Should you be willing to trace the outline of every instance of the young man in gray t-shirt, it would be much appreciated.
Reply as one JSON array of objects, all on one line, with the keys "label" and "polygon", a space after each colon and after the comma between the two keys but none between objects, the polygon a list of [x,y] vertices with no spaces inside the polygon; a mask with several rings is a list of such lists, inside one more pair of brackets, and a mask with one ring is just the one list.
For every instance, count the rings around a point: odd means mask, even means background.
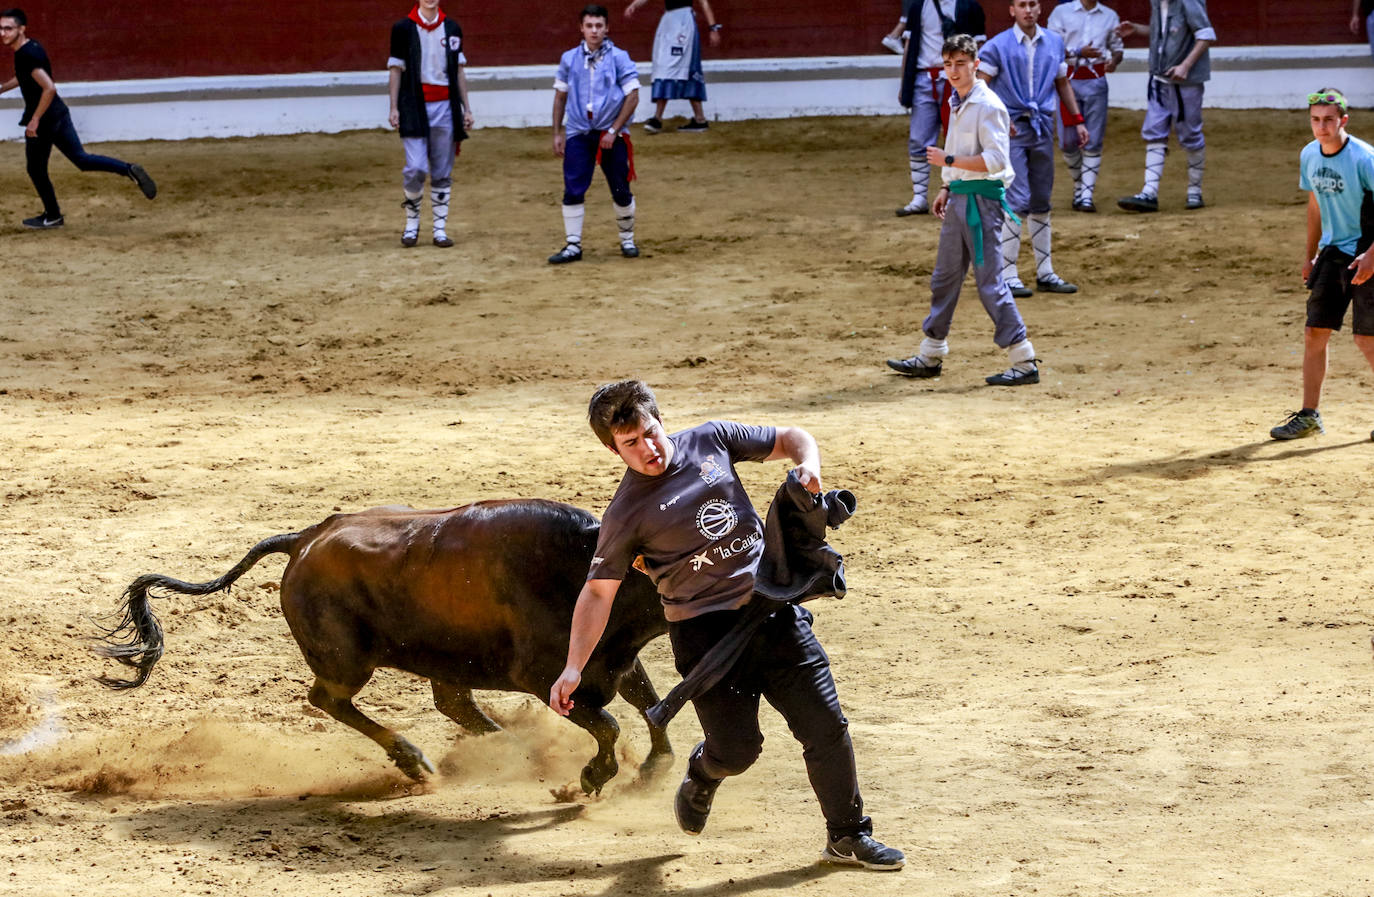
[{"label": "young man in gray t-shirt", "polygon": [[[573,615],[567,665],[550,691],[550,706],[562,715],[569,714],[582,671],[605,628],[619,584],[631,564],[639,562],[661,592],[677,669],[685,675],[740,620],[741,610],[753,597],[754,578],[763,548],[763,524],[734,472],[734,462],[791,459],[801,483],[813,492],[820,492],[820,460],[816,441],[801,428],[749,426],[717,420],[668,436],[651,390],[641,381],[621,381],[601,387],[591,399],[589,414],[593,431],[629,468],[604,515],[596,552]],[[716,789],[725,777],[742,773],[758,758],[764,740],[757,721],[762,696],[778,709],[803,747],[808,775],[825,818],[829,836],[821,860],[879,870],[901,869],[904,854],[871,838],[872,822],[863,812],[851,742],[826,655],[810,629],[811,615],[796,605],[781,605],[754,634],[741,658],[719,683],[692,700],[706,737],[692,753],[674,804],[679,825],[689,834],[698,835],[705,826]]]}]

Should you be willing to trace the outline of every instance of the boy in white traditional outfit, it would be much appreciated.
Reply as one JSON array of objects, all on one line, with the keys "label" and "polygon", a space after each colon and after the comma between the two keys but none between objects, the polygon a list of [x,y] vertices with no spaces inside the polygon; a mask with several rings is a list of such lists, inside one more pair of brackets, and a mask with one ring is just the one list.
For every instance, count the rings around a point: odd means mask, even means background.
[{"label": "boy in white traditional outfit", "polygon": [[1072,208],[1076,211],[1092,213],[1097,211],[1094,201],[1094,191],[1100,167],[1107,120],[1108,100],[1107,74],[1115,71],[1123,56],[1123,44],[1117,29],[1120,23],[1116,12],[1096,0],[1072,0],[1056,7],[1050,14],[1046,27],[1063,38],[1070,83],[1088,132],[1087,143],[1079,143],[1075,128],[1060,124],[1060,143],[1062,154],[1074,181]]}]

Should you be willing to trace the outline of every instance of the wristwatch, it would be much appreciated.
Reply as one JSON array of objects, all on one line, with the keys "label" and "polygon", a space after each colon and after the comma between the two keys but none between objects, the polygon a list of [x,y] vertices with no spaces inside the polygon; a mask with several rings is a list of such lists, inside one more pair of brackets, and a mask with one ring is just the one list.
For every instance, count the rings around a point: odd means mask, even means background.
[{"label": "wristwatch", "polygon": [[718,32],[723,29],[723,25],[718,23],[709,25],[709,31],[714,32]]},{"label": "wristwatch", "polygon": [[953,166],[955,161],[955,156],[950,154],[946,154],[944,161],[946,166]]}]

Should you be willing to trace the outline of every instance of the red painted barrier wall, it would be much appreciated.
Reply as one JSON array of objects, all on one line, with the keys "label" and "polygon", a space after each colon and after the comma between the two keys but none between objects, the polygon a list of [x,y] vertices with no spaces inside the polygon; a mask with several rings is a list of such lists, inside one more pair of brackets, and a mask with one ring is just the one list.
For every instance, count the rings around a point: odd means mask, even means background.
[{"label": "red painted barrier wall", "polygon": [[[287,3],[264,0],[221,0],[214,4],[151,2],[144,0],[64,0],[59,6],[29,2],[29,35],[41,41],[52,57],[57,81],[383,69],[390,23],[409,12],[406,3],[369,0]],[[769,0],[712,0],[713,10],[725,26],[723,47],[705,50],[706,59],[870,54],[881,52],[879,40],[897,20],[900,0],[856,0],[852,3]],[[551,70],[561,52],[576,43],[579,3],[543,0],[446,0],[444,8],[463,23],[471,65],[548,64]],[[1352,43],[1365,40],[1348,32],[1349,0],[1320,5],[1298,0],[1212,0],[1208,7],[1221,42],[1228,45]],[[658,10],[653,3],[632,20],[626,20],[622,3],[610,5],[612,37],[638,61],[647,61]],[[1126,19],[1148,20],[1149,0],[1121,0],[1112,6]],[[1006,3],[983,2],[992,34],[1010,24]],[[10,71],[9,54],[0,49],[0,72]],[[1054,0],[1042,0],[1047,17]]]}]

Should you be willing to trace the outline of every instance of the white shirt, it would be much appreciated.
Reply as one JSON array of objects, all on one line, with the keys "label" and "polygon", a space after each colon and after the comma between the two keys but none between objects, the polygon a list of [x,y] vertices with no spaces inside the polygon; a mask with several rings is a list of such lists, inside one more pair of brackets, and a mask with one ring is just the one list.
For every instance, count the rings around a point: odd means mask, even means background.
[{"label": "white shirt", "polygon": [[1004,185],[1011,183],[1014,178],[1009,151],[1010,119],[1004,104],[986,84],[975,77],[973,86],[967,95],[951,113],[944,149],[947,155],[960,156],[981,155],[987,167],[987,173],[949,167],[941,167],[941,176],[944,183],[966,179],[989,179],[1002,181]]},{"label": "white shirt", "polygon": [[942,53],[944,37],[941,19],[935,8],[936,1],[947,18],[952,20],[955,12],[956,0],[924,0],[921,16],[921,30],[917,60],[918,66],[924,69],[942,66],[943,60]]},{"label": "white shirt", "polygon": [[[420,83],[447,87],[448,83],[445,49],[445,30],[441,26],[430,30],[417,25],[420,47]],[[388,60],[388,68],[406,69],[406,61],[391,56]],[[458,65],[467,65],[465,55],[460,51],[458,57]],[[420,19],[425,17],[420,13]]]},{"label": "white shirt", "polygon": [[[1108,62],[1113,54],[1123,50],[1123,41],[1116,31],[1120,21],[1118,14],[1100,2],[1091,10],[1085,9],[1079,0],[1056,6],[1050,15],[1047,28],[1063,37],[1067,53],[1074,58],[1074,67],[1081,65],[1089,66]],[[1097,57],[1081,57],[1081,51],[1086,48],[1096,48],[1101,55]]]}]

